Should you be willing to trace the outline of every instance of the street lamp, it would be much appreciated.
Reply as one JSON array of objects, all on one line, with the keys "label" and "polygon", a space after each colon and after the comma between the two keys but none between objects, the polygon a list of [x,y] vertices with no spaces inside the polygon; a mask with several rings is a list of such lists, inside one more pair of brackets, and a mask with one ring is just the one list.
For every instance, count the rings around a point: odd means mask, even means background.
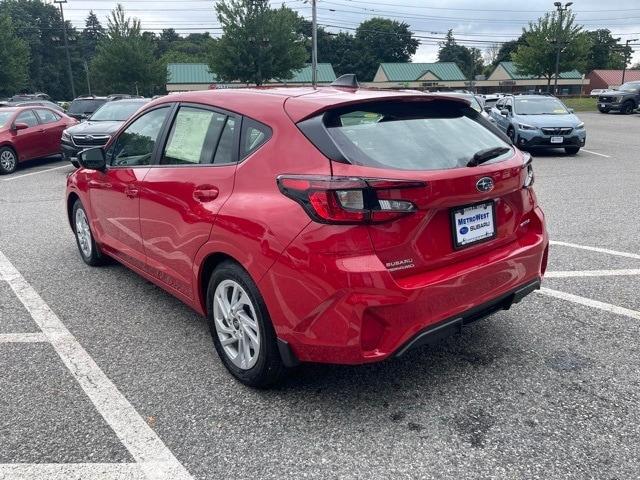
[{"label": "street lamp", "polygon": [[622,75],[622,79],[621,84],[624,84],[626,71],[627,64],[629,59],[628,58],[629,43],[638,41],[638,39],[629,39],[627,40],[626,41],[626,45],[623,53],[624,57],[624,63]]},{"label": "street lamp", "polygon": [[560,40],[560,36],[563,26],[563,13],[569,10],[569,8],[574,2],[568,2],[563,6],[561,2],[554,2],[554,6],[555,6],[558,12],[559,16],[558,26],[556,38],[556,44],[557,48],[556,53],[555,79],[554,84],[554,92],[557,96],[558,92],[558,85],[559,69],[560,55],[563,45]]}]

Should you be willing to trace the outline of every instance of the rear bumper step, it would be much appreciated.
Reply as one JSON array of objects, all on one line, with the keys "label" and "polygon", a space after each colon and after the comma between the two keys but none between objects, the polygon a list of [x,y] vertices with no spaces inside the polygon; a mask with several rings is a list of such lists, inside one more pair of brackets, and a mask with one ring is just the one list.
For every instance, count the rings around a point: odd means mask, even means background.
[{"label": "rear bumper step", "polygon": [[394,357],[400,357],[409,350],[420,346],[431,345],[437,343],[445,338],[457,333],[461,333],[463,326],[486,317],[500,310],[508,310],[514,303],[518,303],[525,297],[536,290],[540,289],[541,281],[539,278],[531,282],[484,304],[462,313],[452,318],[447,319],[435,325],[428,327],[417,334],[396,351]]}]

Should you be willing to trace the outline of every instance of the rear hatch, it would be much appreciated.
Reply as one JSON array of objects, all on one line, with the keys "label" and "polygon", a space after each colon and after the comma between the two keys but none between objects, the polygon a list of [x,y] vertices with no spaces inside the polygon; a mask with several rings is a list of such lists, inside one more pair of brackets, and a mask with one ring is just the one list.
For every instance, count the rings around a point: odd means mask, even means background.
[{"label": "rear hatch", "polygon": [[[333,109],[299,123],[302,132],[331,159],[333,177],[363,178],[373,189],[362,197],[374,197],[372,209],[384,209],[387,204],[407,211],[376,222],[372,216],[367,226],[376,254],[394,276],[403,277],[461,262],[515,240],[523,216],[531,207],[531,196],[522,190],[526,175],[522,154],[511,146],[508,140],[467,104],[453,99],[423,97],[423,101],[375,101]],[[348,208],[365,207],[339,191],[338,199]],[[406,209],[407,202],[413,205]]]}]

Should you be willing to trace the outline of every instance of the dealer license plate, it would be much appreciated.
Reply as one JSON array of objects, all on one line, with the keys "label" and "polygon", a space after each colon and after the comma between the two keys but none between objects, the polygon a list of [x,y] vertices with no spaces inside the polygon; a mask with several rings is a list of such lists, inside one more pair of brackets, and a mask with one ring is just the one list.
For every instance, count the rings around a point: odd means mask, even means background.
[{"label": "dealer license plate", "polygon": [[557,144],[563,143],[564,138],[561,136],[552,136],[550,139],[550,143]]},{"label": "dealer license plate", "polygon": [[495,205],[493,201],[489,201],[473,205],[455,208],[451,210],[451,216],[454,246],[457,249],[495,238],[496,234],[495,219]]}]

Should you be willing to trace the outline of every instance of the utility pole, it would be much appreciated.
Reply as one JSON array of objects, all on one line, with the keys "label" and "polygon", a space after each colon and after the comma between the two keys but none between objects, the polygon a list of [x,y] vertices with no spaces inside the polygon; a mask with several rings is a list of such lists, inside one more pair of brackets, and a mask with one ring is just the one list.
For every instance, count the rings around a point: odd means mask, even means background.
[{"label": "utility pole", "polygon": [[312,6],[312,87],[315,89],[317,86],[317,65],[318,61],[317,30],[317,0],[311,0]]},{"label": "utility pole", "polygon": [[64,17],[63,7],[63,3],[67,3],[67,0],[54,0],[54,3],[59,4],[62,22],[62,27],[64,43],[65,48],[66,52],[68,74],[73,98],[74,100],[76,96],[71,63],[71,61],[66,28],[66,23]]},{"label": "utility pole", "polygon": [[90,78],[88,64],[86,60],[83,61],[85,71],[87,84],[88,90],[88,94],[91,95],[92,95],[91,90]]},{"label": "utility pole", "polygon": [[624,57],[624,64],[622,74],[621,86],[625,81],[625,76],[626,72],[627,64],[629,60],[629,44],[632,42],[638,41],[638,39],[629,39],[627,40],[626,41],[626,45],[623,53]]},{"label": "utility pole", "polygon": [[561,2],[554,2],[554,6],[555,6],[558,12],[559,16],[559,20],[557,29],[556,40],[556,58],[555,73],[554,90],[554,94],[557,95],[558,93],[558,83],[559,71],[560,55],[563,45],[560,38],[563,27],[563,12],[567,11],[574,2],[568,2],[563,6]]}]

